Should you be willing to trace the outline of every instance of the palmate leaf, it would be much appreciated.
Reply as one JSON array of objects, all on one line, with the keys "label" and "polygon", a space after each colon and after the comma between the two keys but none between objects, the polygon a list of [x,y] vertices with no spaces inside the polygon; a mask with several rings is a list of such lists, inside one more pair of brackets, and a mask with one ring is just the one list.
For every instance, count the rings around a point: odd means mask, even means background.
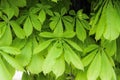
[{"label": "palmate leaf", "polygon": [[11,1],[14,5],[15,3],[15,6],[19,7],[23,7],[26,6],[26,0],[10,0],[10,3]]},{"label": "palmate leaf", "polygon": [[41,43],[36,47],[35,48],[33,54],[35,54],[39,53],[43,50],[45,49],[51,44],[54,39],[50,39],[50,40],[45,41]]},{"label": "palmate leaf", "polygon": [[56,60],[56,61],[52,69],[53,73],[56,75],[56,79],[57,78],[63,74],[65,70],[65,65],[64,56],[63,55],[57,59]]},{"label": "palmate leaf", "polygon": [[[111,80],[113,75],[112,69],[113,71],[112,66],[112,65],[109,60],[105,52],[103,50],[102,52],[102,57],[101,55],[102,61],[101,70],[100,74],[100,78],[103,80]],[[104,65],[105,65],[105,66],[104,67]],[[115,78],[115,80],[116,80],[116,79]]]},{"label": "palmate leaf", "polygon": [[89,67],[87,73],[87,79],[90,80],[96,80],[98,77],[100,73],[101,67],[101,57],[100,50],[96,55]]},{"label": "palmate leaf", "polygon": [[84,66],[88,66],[94,58],[98,50],[95,50],[93,51],[86,56],[82,59],[82,62]]},{"label": "palmate leaf", "polygon": [[46,18],[46,14],[44,10],[42,10],[39,12],[39,16],[38,17],[41,23],[43,24],[43,22],[44,22]]},{"label": "palmate leaf", "polygon": [[6,28],[4,35],[0,38],[0,46],[9,46],[12,42],[12,35],[11,31],[10,26],[6,24],[5,26]]},{"label": "palmate leaf", "polygon": [[25,33],[22,29],[17,23],[18,22],[12,21],[10,21],[11,26],[15,33],[17,37],[21,39],[25,38]]},{"label": "palmate leaf", "polygon": [[44,61],[44,57],[38,54],[37,54],[33,56],[32,57],[31,61],[27,67],[27,71],[28,70],[33,74],[37,74],[41,72],[42,70],[43,63]]},{"label": "palmate leaf", "polygon": [[66,31],[73,31],[74,26],[73,23],[74,19],[70,16],[64,16],[63,15],[62,20],[65,26]]},{"label": "palmate leaf", "polygon": [[[45,74],[51,72],[54,65],[56,61],[56,59],[60,57],[63,52],[63,48],[62,47],[58,47],[59,43],[55,42],[57,43],[54,43],[54,44],[49,51],[43,64],[43,68],[42,66],[43,72]],[[49,66],[49,67],[48,68],[48,66]]]},{"label": "palmate leaf", "polygon": [[11,56],[3,52],[1,52],[2,55],[7,62],[14,68],[18,70],[24,71],[22,70],[24,70],[22,66],[19,65],[21,64],[18,64],[17,60],[14,60],[16,59]]},{"label": "palmate leaf", "polygon": [[27,37],[31,35],[33,30],[32,21],[31,23],[30,17],[27,17],[26,22],[25,20],[24,27],[23,28]]},{"label": "palmate leaf", "polygon": [[85,41],[87,34],[86,36],[86,32],[84,28],[83,27],[83,26],[79,20],[77,18],[76,23],[76,34],[79,40],[83,41],[84,43],[84,39]]},{"label": "palmate leaf", "polygon": [[76,54],[71,48],[68,44],[64,43],[64,50],[65,48],[64,53],[65,51],[64,55],[65,59],[68,64],[70,64],[70,63],[74,65],[77,69],[84,70],[83,64],[82,63],[80,59]]},{"label": "palmate leaf", "polygon": [[4,22],[0,22],[0,39],[4,34],[6,29],[6,25],[5,27],[6,23]]},{"label": "palmate leaf", "polygon": [[39,21],[37,16],[35,15],[30,15],[31,22],[33,26],[36,30],[40,31],[42,26],[41,22]]},{"label": "palmate leaf", "polygon": [[12,76],[7,69],[7,68],[4,64],[3,60],[2,60],[0,56],[0,79],[7,80],[12,80]]},{"label": "palmate leaf", "polygon": [[119,26],[118,23],[119,25],[119,20],[116,18],[119,17],[118,12],[117,14],[116,8],[114,8],[112,3],[110,0],[106,9],[106,25],[107,25],[105,30],[104,37],[109,40],[113,40],[117,38],[119,35]]},{"label": "palmate leaf", "polygon": [[86,71],[82,72],[83,71],[79,72],[78,71],[76,78],[75,76],[75,80],[87,80],[87,78],[86,73],[87,75]]},{"label": "palmate leaf", "polygon": [[17,55],[21,53],[19,49],[13,47],[5,46],[4,47],[0,47],[0,50],[6,53],[10,54]]},{"label": "palmate leaf", "polygon": [[70,40],[66,39],[65,40],[70,46],[79,51],[83,51],[81,47],[74,42]]},{"label": "palmate leaf", "polygon": [[23,66],[27,66],[29,64],[32,57],[32,39],[29,38],[24,47],[22,48],[21,52],[22,53],[18,55],[14,58],[18,61],[19,64]]}]

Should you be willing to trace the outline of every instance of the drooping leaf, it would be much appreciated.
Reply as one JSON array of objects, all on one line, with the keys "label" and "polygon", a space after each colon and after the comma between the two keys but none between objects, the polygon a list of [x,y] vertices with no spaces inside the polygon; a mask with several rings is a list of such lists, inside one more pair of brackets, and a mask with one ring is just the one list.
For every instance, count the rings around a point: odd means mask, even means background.
[{"label": "drooping leaf", "polygon": [[57,78],[63,74],[65,70],[65,64],[64,57],[62,56],[57,59],[56,60],[56,61],[52,69],[53,73],[56,75],[56,79]]},{"label": "drooping leaf", "polygon": [[95,50],[93,51],[83,58],[82,61],[84,66],[88,66],[94,58],[97,52],[97,50]]},{"label": "drooping leaf", "polygon": [[10,79],[8,80],[12,80],[12,76],[7,69],[2,60],[0,56],[0,79],[6,80]]},{"label": "drooping leaf", "polygon": [[2,52],[2,55],[9,64],[14,68],[18,70],[24,71],[22,70],[24,70],[22,66],[19,65],[21,64],[18,64],[17,60],[14,60],[16,59],[11,56],[7,54]]},{"label": "drooping leaf", "polygon": [[[105,52],[103,50],[102,52],[102,57],[101,55],[102,61],[101,70],[100,74],[100,78],[103,80],[111,80],[113,75],[112,68],[112,66]],[[105,65],[105,66],[104,67],[104,65]]]},{"label": "drooping leaf", "polygon": [[72,47],[77,50],[79,51],[83,51],[81,47],[74,42],[70,40],[66,39],[65,40],[66,42],[72,46],[70,47]]},{"label": "drooping leaf", "polygon": [[44,60],[43,56],[39,55],[40,54],[35,54],[37,55],[32,56],[32,59],[30,63],[27,67],[27,71],[28,70],[33,74],[37,74],[41,72],[42,70],[42,68]]},{"label": "drooping leaf", "polygon": [[68,44],[64,43],[65,53],[64,55],[65,59],[68,63],[71,62],[77,69],[84,70],[83,64],[82,63],[79,57],[78,58],[78,54],[77,56],[76,53],[72,50]]},{"label": "drooping leaf", "polygon": [[52,39],[45,41],[39,44],[34,50],[33,54],[36,54],[40,52],[45,49],[52,43],[53,39]]},{"label": "drooping leaf", "polygon": [[83,27],[83,26],[79,20],[77,18],[76,23],[76,34],[79,40],[84,41],[86,37],[86,32],[84,28]]},{"label": "drooping leaf", "polygon": [[[54,44],[49,51],[43,64],[43,68],[42,66],[43,70],[43,72],[44,74],[49,73],[52,69],[55,63],[57,58],[60,57],[61,53],[62,55],[63,49],[60,47],[58,47],[59,44],[57,42],[55,43]],[[48,66],[49,66],[49,67],[48,68]]]},{"label": "drooping leaf", "polygon": [[84,72],[80,71],[82,72],[77,73],[76,78],[75,76],[75,80],[87,80],[87,76],[85,75],[87,75],[86,71]]},{"label": "drooping leaf", "polygon": [[21,53],[19,49],[12,47],[6,46],[4,47],[0,47],[0,50],[6,53],[10,54],[17,55]]},{"label": "drooping leaf", "polygon": [[0,38],[4,35],[6,28],[6,27],[5,24],[6,26],[5,22],[0,22]]},{"label": "drooping leaf", "polygon": [[42,26],[40,21],[38,19],[36,15],[32,15],[30,16],[33,27],[37,30],[40,31]]},{"label": "drooping leaf", "polygon": [[10,26],[5,25],[6,29],[4,34],[0,39],[0,46],[9,46],[12,42],[12,35],[11,31]]},{"label": "drooping leaf", "polygon": [[98,77],[100,73],[101,67],[101,56],[100,52],[98,52],[90,65],[87,72],[87,79],[90,80],[96,80]]},{"label": "drooping leaf", "polygon": [[28,40],[23,48],[22,47],[21,54],[17,55],[15,58],[18,62],[19,64],[23,66],[27,66],[30,62],[33,51],[32,53],[32,39],[28,39]]}]

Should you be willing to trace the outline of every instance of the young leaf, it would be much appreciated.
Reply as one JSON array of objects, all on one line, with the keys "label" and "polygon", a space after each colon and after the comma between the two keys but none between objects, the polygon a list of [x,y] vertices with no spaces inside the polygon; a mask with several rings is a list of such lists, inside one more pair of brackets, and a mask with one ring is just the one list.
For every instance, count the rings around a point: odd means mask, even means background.
[{"label": "young leaf", "polygon": [[53,39],[51,39],[46,41],[45,41],[41,43],[34,49],[33,54],[35,54],[39,53],[43,50],[45,49],[52,43]]},{"label": "young leaf", "polygon": [[42,22],[44,22],[46,18],[46,14],[44,10],[41,10],[39,14],[39,19],[42,24],[44,23]]},{"label": "young leaf", "polygon": [[65,59],[68,59],[65,61],[70,62],[78,69],[83,70],[84,70],[83,64],[82,63],[80,59],[76,54],[70,47],[68,44],[64,43],[65,54],[64,55]]},{"label": "young leaf", "polygon": [[4,47],[0,47],[0,50],[6,53],[10,54],[17,55],[21,53],[19,49],[12,47],[6,46]]},{"label": "young leaf", "polygon": [[74,42],[70,40],[66,39],[65,40],[66,42],[72,46],[70,47],[72,47],[77,50],[80,51],[82,51],[82,48]]},{"label": "young leaf", "polygon": [[77,18],[76,23],[76,34],[79,40],[83,41],[83,43],[86,37],[86,32],[84,28],[83,27],[83,26],[79,20]]},{"label": "young leaf", "polygon": [[35,55],[31,57],[33,58],[32,59],[30,63],[27,67],[27,71],[28,70],[33,74],[37,74],[41,72],[42,70],[42,68],[44,60],[43,56],[39,55]]},{"label": "young leaf", "polygon": [[87,75],[86,71],[84,72],[78,72],[76,77],[75,80],[87,80],[87,76],[85,75]]},{"label": "young leaf", "polygon": [[61,37],[68,38],[73,38],[75,36],[75,32],[71,31],[67,31],[63,33]]},{"label": "young leaf", "polygon": [[65,64],[64,57],[62,55],[60,58],[56,59],[56,61],[52,69],[53,73],[56,75],[56,79],[57,78],[63,74],[65,70]]},{"label": "young leaf", "polygon": [[12,76],[7,69],[2,60],[0,56],[0,79],[7,80],[12,80]]},{"label": "young leaf", "polygon": [[82,59],[82,62],[84,66],[88,66],[94,58],[98,50],[95,50],[93,51],[86,56]]},{"label": "young leaf", "polygon": [[29,39],[28,40],[24,47],[22,48],[21,53],[22,54],[17,55],[15,58],[18,62],[20,64],[23,66],[27,66],[29,64],[32,57],[32,41],[33,40]]},{"label": "young leaf", "polygon": [[98,77],[100,73],[101,67],[101,56],[100,52],[98,52],[95,57],[88,69],[87,74],[87,79],[90,80],[96,80]]},{"label": "young leaf", "polygon": [[[102,52],[102,57],[101,55],[102,61],[101,70],[100,74],[100,78],[103,80],[111,80],[112,78],[113,73],[112,70],[112,66],[108,58],[107,57],[106,53],[103,51]],[[104,65],[105,65],[105,66],[104,67]]]},{"label": "young leaf", "polygon": [[4,34],[6,29],[6,25],[5,27],[6,23],[4,22],[0,22],[0,39]]},{"label": "young leaf", "polygon": [[31,21],[29,17],[28,17],[25,22],[24,25],[24,27],[23,28],[27,37],[31,35],[33,30],[32,22]]},{"label": "young leaf", "polygon": [[7,54],[2,52],[2,55],[9,64],[14,68],[18,70],[24,71],[22,70],[24,70],[22,66],[20,66],[16,60],[12,57]]},{"label": "young leaf", "polygon": [[17,38],[16,37],[13,41],[11,46],[12,46],[18,49],[22,49],[25,45],[26,44],[26,40]]},{"label": "young leaf", "polygon": [[5,25],[6,29],[4,34],[0,39],[0,46],[9,46],[12,42],[12,35],[11,31],[10,26]]},{"label": "young leaf", "polygon": [[92,45],[89,45],[85,48],[83,52],[85,53],[85,54],[90,52],[98,48],[99,46],[95,44],[90,44]]},{"label": "young leaf", "polygon": [[45,74],[50,72],[52,69],[56,61],[56,59],[60,57],[63,51],[64,50],[60,47],[58,47],[59,44],[57,42],[55,43],[54,44],[49,51],[47,56],[46,57],[45,61],[44,61],[42,69],[43,69],[43,73]]},{"label": "young leaf", "polygon": [[42,26],[40,21],[38,19],[36,15],[32,15],[30,16],[33,27],[37,30],[40,31]]},{"label": "young leaf", "polygon": [[25,33],[19,25],[14,21],[10,21],[11,26],[13,29],[17,37],[21,39],[25,38]]},{"label": "young leaf", "polygon": [[57,37],[57,36],[50,32],[41,32],[39,35],[39,36],[47,38],[52,38]]}]

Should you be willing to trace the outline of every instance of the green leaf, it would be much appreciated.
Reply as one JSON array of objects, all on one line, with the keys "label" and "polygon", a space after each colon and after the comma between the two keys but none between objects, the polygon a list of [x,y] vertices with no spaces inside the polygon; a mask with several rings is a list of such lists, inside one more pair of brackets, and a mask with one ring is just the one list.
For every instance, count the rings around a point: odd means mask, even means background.
[{"label": "green leaf", "polygon": [[116,18],[119,17],[119,16],[114,8],[114,6],[110,0],[106,9],[106,27],[104,35],[104,38],[110,40],[115,40],[119,35],[119,24],[118,26],[119,22],[119,20],[118,22]]},{"label": "green leaf", "polygon": [[86,38],[86,32],[84,28],[83,27],[83,26],[79,20],[77,18],[76,23],[76,34],[79,40],[83,41],[83,43]]},{"label": "green leaf", "polygon": [[61,15],[65,15],[67,11],[65,7],[61,9]]},{"label": "green leaf", "polygon": [[13,54],[13,55],[17,55],[21,53],[19,49],[13,47],[5,46],[4,47],[0,47],[0,50],[6,53]]},{"label": "green leaf", "polygon": [[[59,44],[57,42],[55,43],[54,44],[49,51],[43,64],[43,68],[42,66],[43,70],[44,75],[45,74],[50,72],[51,70],[52,72],[52,69],[56,61],[56,59],[60,57],[63,51],[64,50],[60,47],[58,47]],[[48,68],[48,66],[49,66],[49,67]]]},{"label": "green leaf", "polygon": [[5,24],[6,26],[5,22],[0,22],[0,38],[3,36],[6,30],[6,27]]},{"label": "green leaf", "polygon": [[90,44],[92,45],[89,45],[85,48],[83,52],[84,52],[84,54],[88,53],[98,48],[99,46],[95,44]]},{"label": "green leaf", "polygon": [[75,32],[71,31],[65,31],[62,35],[61,37],[68,38],[73,38],[75,36]]},{"label": "green leaf", "polygon": [[79,45],[72,41],[67,39],[65,39],[66,42],[72,46],[70,47],[72,47],[77,50],[79,51],[83,51],[81,47]]},{"label": "green leaf", "polygon": [[17,38],[16,37],[13,41],[11,46],[15,47],[16,48],[21,49],[25,46],[26,42],[26,40]]},{"label": "green leaf", "polygon": [[7,54],[2,52],[2,55],[9,64],[14,68],[18,70],[24,71],[22,70],[24,70],[23,67],[18,64],[17,60],[14,60],[16,59]]},{"label": "green leaf", "polygon": [[17,37],[21,39],[25,38],[25,33],[21,27],[14,21],[10,21],[10,23]]},{"label": "green leaf", "polygon": [[25,22],[24,25],[24,27],[23,28],[27,37],[31,35],[33,30],[32,22],[31,21],[29,17],[28,17]]},{"label": "green leaf", "polygon": [[33,74],[37,74],[41,72],[42,70],[42,68],[44,60],[43,56],[39,55],[34,55],[33,57],[32,55],[32,60],[31,61],[27,67],[27,71],[28,70]]},{"label": "green leaf", "polygon": [[11,31],[10,26],[5,25],[6,29],[4,34],[0,39],[0,46],[9,46],[12,42],[12,35]]},{"label": "green leaf", "polygon": [[101,67],[101,56],[100,52],[98,52],[95,57],[88,69],[87,74],[87,79],[90,80],[96,80],[98,77],[100,73]]},{"label": "green leaf", "polygon": [[68,65],[70,61],[77,69],[84,70],[83,64],[82,63],[79,57],[78,58],[78,54],[77,56],[76,53],[72,50],[68,44],[64,43],[65,54],[64,55],[65,59],[68,63]]},{"label": "green leaf", "polygon": [[7,15],[7,16],[9,20],[15,15],[14,9],[12,8],[7,8],[2,11]]},{"label": "green leaf", "polygon": [[112,66],[105,52],[103,50],[102,52],[102,58],[101,56],[102,60],[102,64],[101,69],[100,78],[103,80],[112,80],[113,73],[112,70]]},{"label": "green leaf", "polygon": [[43,24],[43,22],[44,22],[46,18],[46,14],[44,10],[41,10],[38,17],[41,23]]},{"label": "green leaf", "polygon": [[11,75],[4,64],[0,56],[0,79],[7,80],[12,80],[12,76]]},{"label": "green leaf", "polygon": [[50,32],[41,32],[39,35],[42,37],[48,38],[52,38],[56,37],[56,35]]},{"label": "green leaf", "polygon": [[87,80],[87,76],[85,75],[87,75],[86,70],[85,72],[81,72],[77,73],[77,77],[76,75],[75,80]]},{"label": "green leaf", "polygon": [[21,54],[17,55],[15,58],[18,62],[19,64],[23,66],[27,66],[29,64],[32,57],[32,39],[28,39],[27,42],[23,48],[22,47]]},{"label": "green leaf", "polygon": [[52,43],[53,39],[51,39],[46,41],[45,41],[41,43],[36,47],[35,48],[33,52],[33,54],[35,54],[39,53],[43,50],[45,49]]},{"label": "green leaf", "polygon": [[[19,7],[23,7],[26,6],[26,0],[17,0],[15,1],[13,0],[14,4]],[[12,1],[11,0],[11,2],[12,2]]]},{"label": "green leaf", "polygon": [[56,79],[57,78],[63,74],[65,70],[65,64],[64,57],[62,55],[60,58],[56,59],[56,61],[52,69],[53,73],[56,75]]},{"label": "green leaf", "polygon": [[37,30],[40,31],[42,26],[41,22],[39,21],[36,15],[32,15],[30,16],[33,27]]},{"label": "green leaf", "polygon": [[82,59],[82,62],[84,66],[88,66],[94,58],[98,50],[95,50],[93,51],[86,56]]}]

